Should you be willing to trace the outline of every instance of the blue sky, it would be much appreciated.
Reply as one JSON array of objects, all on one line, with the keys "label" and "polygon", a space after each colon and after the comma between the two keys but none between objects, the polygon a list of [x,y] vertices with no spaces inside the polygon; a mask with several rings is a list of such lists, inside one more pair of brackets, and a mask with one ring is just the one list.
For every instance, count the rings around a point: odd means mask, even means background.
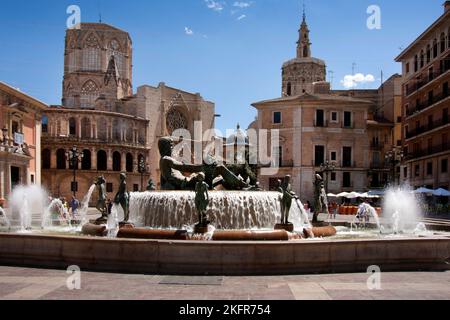
[{"label": "blue sky", "polygon": [[[234,128],[239,121],[243,127],[255,119],[256,112],[249,104],[260,100],[279,97],[281,93],[281,66],[283,62],[294,57],[303,1],[295,0],[225,0],[221,1],[203,0],[109,0],[70,1],[60,0],[47,0],[35,1],[23,0],[7,1],[3,0],[0,13],[0,79],[50,104],[60,104],[63,67],[64,39],[68,5],[75,4],[81,7],[83,22],[98,22],[100,10],[104,22],[128,31],[133,39],[134,53],[134,88],[144,84],[156,85],[161,81],[184,90],[201,93],[203,97],[216,103],[216,113],[223,115],[217,122],[217,128],[224,132],[228,128]],[[354,72],[374,75],[375,81],[358,84],[358,88],[375,88],[379,86],[382,69],[386,78],[400,70],[400,65],[394,62],[394,57],[443,13],[442,0],[305,0],[308,23],[311,31],[312,49],[313,56],[323,59],[334,73],[333,89],[343,89],[341,82],[345,76],[352,74],[352,63],[356,64]],[[368,30],[366,22],[368,17],[367,8],[375,4],[381,8],[382,30]]]}]

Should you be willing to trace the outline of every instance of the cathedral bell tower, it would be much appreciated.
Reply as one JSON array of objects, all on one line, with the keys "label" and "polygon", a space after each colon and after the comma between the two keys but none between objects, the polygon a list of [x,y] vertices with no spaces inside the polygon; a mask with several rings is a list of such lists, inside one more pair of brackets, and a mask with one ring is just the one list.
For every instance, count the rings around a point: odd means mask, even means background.
[{"label": "cathedral bell tower", "polygon": [[303,15],[303,20],[301,26],[299,30],[299,40],[297,43],[297,58],[306,58],[311,57],[311,44],[309,36],[310,31],[306,22],[306,15],[304,10]]}]

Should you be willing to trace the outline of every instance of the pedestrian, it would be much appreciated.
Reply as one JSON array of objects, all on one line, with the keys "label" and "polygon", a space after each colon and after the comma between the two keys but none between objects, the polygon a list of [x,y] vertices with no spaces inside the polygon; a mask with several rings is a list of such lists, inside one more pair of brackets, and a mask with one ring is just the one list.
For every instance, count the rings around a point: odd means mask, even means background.
[{"label": "pedestrian", "polygon": [[70,203],[70,207],[72,218],[75,219],[78,214],[78,211],[80,204],[79,200],[74,196],[72,196],[72,199]]}]

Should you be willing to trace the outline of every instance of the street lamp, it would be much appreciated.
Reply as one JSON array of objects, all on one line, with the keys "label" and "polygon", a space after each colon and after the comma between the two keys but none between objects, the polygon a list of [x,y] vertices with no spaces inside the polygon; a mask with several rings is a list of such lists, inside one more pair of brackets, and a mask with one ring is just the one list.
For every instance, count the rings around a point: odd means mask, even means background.
[{"label": "street lamp", "polygon": [[68,157],[69,163],[73,169],[73,181],[71,186],[71,190],[73,193],[75,197],[78,190],[78,185],[76,179],[76,172],[78,168],[78,164],[82,161],[84,157],[84,153],[79,151],[75,145],[72,149],[67,152],[66,153],[67,159]]},{"label": "street lamp", "polygon": [[[397,183],[396,172],[397,167],[402,163],[404,157],[404,153],[401,147],[395,147],[390,151],[388,151],[385,155],[385,159],[387,164],[389,164],[389,168],[391,172],[391,181],[395,184]],[[400,176],[399,179],[400,181]]]},{"label": "street lamp", "polygon": [[336,169],[336,164],[333,162],[327,161],[320,166],[321,173],[325,173],[325,177],[326,181],[325,182],[326,190],[328,193],[328,180],[329,182],[328,176],[330,172],[334,172]]},{"label": "street lamp", "polygon": [[138,171],[141,175],[141,191],[144,191],[144,186],[143,188],[144,180],[143,182],[144,176],[144,175],[148,173],[148,165],[145,161],[143,157],[142,157],[139,162],[138,165]]}]

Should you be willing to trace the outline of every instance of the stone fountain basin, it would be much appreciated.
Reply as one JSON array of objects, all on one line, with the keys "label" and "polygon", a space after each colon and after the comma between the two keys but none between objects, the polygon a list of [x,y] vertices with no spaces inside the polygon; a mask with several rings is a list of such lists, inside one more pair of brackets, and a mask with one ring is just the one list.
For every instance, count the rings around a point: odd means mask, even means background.
[{"label": "stone fountain basin", "polygon": [[26,234],[0,234],[0,264],[5,265],[65,269],[72,265],[77,265],[84,271],[183,275],[275,275],[346,272],[366,272],[369,266],[376,265],[384,271],[449,270],[450,238],[443,237],[365,240],[333,240],[276,242],[181,241],[116,239],[89,237],[78,237]]}]

